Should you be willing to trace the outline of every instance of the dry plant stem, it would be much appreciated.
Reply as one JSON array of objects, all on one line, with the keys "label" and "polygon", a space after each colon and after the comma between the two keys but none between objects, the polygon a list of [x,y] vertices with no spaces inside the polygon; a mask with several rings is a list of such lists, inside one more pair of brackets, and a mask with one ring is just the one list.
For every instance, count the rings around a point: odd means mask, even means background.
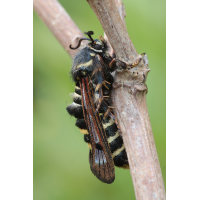
[{"label": "dry plant stem", "polygon": [[[113,0],[109,1],[109,0],[104,1],[100,0],[87,0],[90,5],[97,16],[107,36],[112,47],[118,58],[119,59],[125,61],[134,61],[134,60],[137,56],[138,55],[127,33],[125,25],[123,24],[121,19],[119,14],[116,9],[115,1]],[[117,51],[115,50],[120,50],[121,51]],[[116,14],[117,11],[117,16]]]},{"label": "dry plant stem", "polygon": [[[33,3],[34,9],[35,11],[40,17],[51,31],[71,57],[76,54],[76,51],[69,48],[69,45],[72,44],[72,46],[76,46],[77,42],[80,38],[85,37],[64,9],[57,0],[34,0]],[[84,44],[84,40],[82,43]]]},{"label": "dry plant stem", "polygon": [[[121,0],[115,0],[115,3],[118,10],[120,16],[125,26],[125,19],[126,15],[124,5]],[[108,53],[112,55],[113,51],[113,50],[108,39],[106,34],[104,34],[105,41],[106,39],[109,47],[109,52]],[[126,29],[126,26],[125,27]]]},{"label": "dry plant stem", "polygon": [[126,14],[123,2],[120,0],[115,0],[115,2],[116,8],[117,8],[122,21],[123,21],[124,25],[125,24],[125,20]]},{"label": "dry plant stem", "polygon": [[[147,75],[150,70],[143,60],[138,66],[128,70],[117,70],[113,87],[112,101],[115,108],[115,116],[117,117],[122,133],[123,138],[129,161],[130,169],[135,191],[136,199],[139,200],[162,200],[166,199],[164,185],[161,171],[153,135],[147,108],[146,99],[147,87],[145,83]],[[131,63],[133,63],[138,56],[138,55],[130,39],[126,30],[125,25],[122,21],[115,5],[115,0],[87,0],[93,10],[98,18],[116,54],[118,59]]]}]

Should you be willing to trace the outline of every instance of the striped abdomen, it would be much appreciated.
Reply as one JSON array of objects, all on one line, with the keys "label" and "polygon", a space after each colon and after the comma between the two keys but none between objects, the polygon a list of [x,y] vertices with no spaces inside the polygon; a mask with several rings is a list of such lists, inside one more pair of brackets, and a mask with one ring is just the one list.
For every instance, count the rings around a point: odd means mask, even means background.
[{"label": "striped abdomen", "polygon": [[[106,133],[107,140],[109,144],[112,155],[113,160],[115,165],[119,167],[125,168],[129,168],[127,156],[122,138],[119,133],[119,131],[116,124],[113,119],[108,116],[104,118],[104,114],[103,109],[100,108],[99,113],[99,117],[100,115],[101,122]],[[90,137],[84,118],[81,101],[82,101],[81,96],[81,92],[80,88],[76,86],[75,91],[72,95],[73,103],[67,107],[67,111],[68,111],[70,115],[72,115],[77,118],[76,125],[84,135],[84,141],[89,144],[88,145],[91,150]],[[102,106],[103,108],[103,103]]]},{"label": "striped abdomen", "polygon": [[114,159],[114,164],[119,167],[125,168],[129,168],[127,156],[122,138],[119,133],[119,131],[116,124],[112,118],[108,117],[105,120],[103,117],[103,113],[100,113],[100,115],[102,122],[104,128],[106,133],[108,143],[109,143],[112,155],[113,161]]}]

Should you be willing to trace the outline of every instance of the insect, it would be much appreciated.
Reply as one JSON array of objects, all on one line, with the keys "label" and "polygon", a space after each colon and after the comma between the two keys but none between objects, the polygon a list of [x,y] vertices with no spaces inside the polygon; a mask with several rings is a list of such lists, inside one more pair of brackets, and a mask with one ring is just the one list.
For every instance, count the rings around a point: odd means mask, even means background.
[{"label": "insect", "polygon": [[[107,53],[108,47],[106,42],[102,36],[98,39],[93,39],[91,35],[93,35],[92,31],[84,32],[90,38],[81,38],[75,48],[70,45],[70,49],[79,49],[82,40],[89,40],[90,42],[76,54],[73,60],[71,74],[76,84],[75,91],[72,95],[73,103],[66,108],[69,114],[77,118],[76,125],[84,135],[84,140],[88,145],[90,150],[89,155],[89,161],[91,170],[96,177],[103,182],[108,184],[113,182],[115,178],[115,170],[114,165],[124,168],[129,168],[128,160],[123,141],[117,121],[113,113],[112,103],[109,95],[112,88],[113,79],[112,72],[118,67],[126,68],[127,64],[115,58],[114,53],[112,57]],[[141,58],[134,63],[130,66],[135,66],[140,62]]]}]

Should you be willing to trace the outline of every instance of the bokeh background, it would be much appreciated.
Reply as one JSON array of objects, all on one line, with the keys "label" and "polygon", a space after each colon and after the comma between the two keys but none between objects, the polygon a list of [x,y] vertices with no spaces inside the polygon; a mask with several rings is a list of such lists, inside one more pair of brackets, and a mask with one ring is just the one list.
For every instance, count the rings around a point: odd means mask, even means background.
[{"label": "bokeh background", "polygon": [[[83,140],[83,136],[75,125],[75,118],[71,117],[66,111],[66,106],[72,102],[69,94],[74,92],[74,84],[70,76],[71,60],[69,56],[45,25],[35,13],[33,13],[33,46],[34,102],[33,110],[34,112],[34,133],[33,137],[34,145],[34,200],[65,200],[63,199],[100,200],[112,199],[119,200],[123,199],[130,200],[135,199],[134,191],[129,170],[116,168],[116,178],[113,184],[109,185],[101,182],[95,177],[90,170],[89,163],[89,150],[86,143]],[[138,53],[146,52],[148,56],[150,71],[146,82],[148,87],[147,102],[149,113],[158,154],[164,181],[166,184],[166,4],[165,0],[141,0],[139,1],[123,0],[126,11],[126,24],[129,35]],[[95,15],[86,1],[76,0],[70,1],[60,0],[60,2],[81,30],[84,31],[93,30],[96,38],[103,34],[103,30]]]}]

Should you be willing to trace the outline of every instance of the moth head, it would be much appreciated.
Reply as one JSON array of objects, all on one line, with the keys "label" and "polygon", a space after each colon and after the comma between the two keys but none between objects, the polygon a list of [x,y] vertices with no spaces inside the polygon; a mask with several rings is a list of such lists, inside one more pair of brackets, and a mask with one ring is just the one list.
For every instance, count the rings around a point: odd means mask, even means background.
[{"label": "moth head", "polygon": [[100,40],[96,39],[94,40],[92,37],[93,33],[94,35],[93,31],[89,31],[84,33],[87,34],[91,41],[87,46],[92,50],[95,52],[100,53],[104,51],[104,42],[105,41],[101,40],[101,38],[103,38],[101,35],[100,39]]},{"label": "moth head", "polygon": [[99,40],[97,39],[94,40],[92,37],[92,36],[94,33],[93,31],[89,31],[87,32],[83,32],[87,35],[88,35],[89,38],[81,38],[79,41],[77,46],[76,47],[72,47],[71,45],[69,46],[71,50],[72,49],[78,49],[80,46],[82,41],[84,40],[88,40],[91,42],[87,44],[88,47],[95,52],[100,53],[104,51],[106,44],[105,46],[106,42],[102,36],[101,35]]},{"label": "moth head", "polygon": [[92,50],[97,53],[100,53],[104,51],[104,43],[101,41],[97,39],[95,39],[94,42],[89,43],[87,46]]}]

